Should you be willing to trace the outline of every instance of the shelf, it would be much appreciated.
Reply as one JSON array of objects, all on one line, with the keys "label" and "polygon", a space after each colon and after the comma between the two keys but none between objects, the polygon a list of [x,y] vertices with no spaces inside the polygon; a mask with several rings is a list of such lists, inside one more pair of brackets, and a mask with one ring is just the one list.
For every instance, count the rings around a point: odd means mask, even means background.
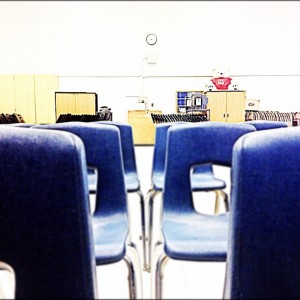
[{"label": "shelf", "polygon": [[177,91],[176,94],[176,112],[179,113],[186,113],[201,112],[205,112],[207,107],[207,98],[203,91],[195,90],[191,91]]}]

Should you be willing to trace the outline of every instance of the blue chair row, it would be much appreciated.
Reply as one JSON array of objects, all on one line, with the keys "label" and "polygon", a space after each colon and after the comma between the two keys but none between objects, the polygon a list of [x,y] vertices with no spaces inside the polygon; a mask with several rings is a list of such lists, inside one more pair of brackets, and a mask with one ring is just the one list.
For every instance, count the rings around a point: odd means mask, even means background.
[{"label": "blue chair row", "polygon": [[[122,189],[118,191],[124,196],[125,200],[120,202],[123,203],[123,208],[126,207],[126,204],[124,206],[124,202],[126,203],[126,193],[127,191],[125,183],[124,174],[125,172],[121,169],[125,167],[124,166],[122,159],[122,149],[120,140],[119,131],[113,126],[107,126],[107,128],[105,129],[106,126],[103,126],[95,124],[94,125],[90,124],[79,123],[79,125],[77,122],[73,124],[72,123],[64,124],[47,125],[47,126],[43,125],[37,126],[32,128],[36,131],[36,128],[41,129],[39,128],[47,129],[55,129],[64,131],[68,131],[71,133],[75,134],[80,137],[83,142],[84,142],[84,146],[86,151],[86,156],[87,162],[89,166],[95,167],[100,170],[101,168],[101,167],[93,155],[95,156],[96,154],[96,150],[95,152],[96,147],[94,144],[92,147],[92,142],[91,136],[94,136],[97,143],[101,140],[102,144],[100,143],[102,146],[105,145],[109,145],[110,141],[111,142],[115,144],[118,144],[118,150],[117,148],[113,148],[112,152],[114,152],[116,153],[111,155],[113,156],[106,156],[110,154],[106,152],[105,151],[104,149],[102,153],[101,151],[101,155],[106,155],[103,157],[108,157],[111,159],[116,159],[118,162],[118,166],[120,166],[115,168],[120,172],[117,173],[123,174],[122,177],[123,175],[123,183],[120,184],[121,188]],[[211,129],[206,128],[206,126],[198,124],[193,126],[193,133],[187,132],[189,131],[182,132],[183,129],[181,128],[185,128],[186,131],[191,125],[185,126],[180,126],[176,125],[171,127],[168,134],[169,136],[168,141],[168,145],[167,149],[168,153],[166,163],[166,172],[167,172],[167,165],[169,164],[173,165],[171,163],[172,158],[171,160],[172,154],[171,149],[173,149],[172,151],[176,151],[174,150],[177,149],[177,151],[182,150],[179,146],[179,140],[184,143],[188,141],[183,140],[185,139],[179,138],[180,136],[183,137],[185,132],[186,136],[189,136],[190,139],[191,137],[193,141],[196,139],[192,138],[197,136],[197,134],[200,134],[200,130],[198,133],[195,128],[196,128],[199,126],[201,129],[201,134],[202,134],[206,137],[210,137],[210,133],[211,134],[219,132],[220,135],[214,136],[214,139],[216,139],[216,141],[222,141],[224,140],[225,142],[225,135],[223,135],[222,130],[226,129],[228,131],[226,132],[231,134],[229,136],[236,134],[236,136],[244,134],[247,130],[251,132],[251,131],[255,130],[252,126],[243,124],[235,124],[234,127],[235,129],[230,131],[228,126],[233,126],[233,124],[229,124],[223,123],[219,124],[219,123],[210,122],[206,124],[210,126],[208,127]],[[125,253],[121,254],[120,253],[122,253],[122,251],[117,251],[112,254],[108,254],[110,255],[109,257],[104,255],[103,254],[103,249],[99,250],[97,263],[100,264],[110,263],[116,261],[117,261],[123,258],[128,263],[129,269],[129,273],[131,278],[130,282],[131,286],[131,296],[132,298],[136,298],[139,294],[139,293],[136,289],[140,288],[136,284],[137,278],[135,278],[136,274],[135,273],[138,269],[139,271],[139,266],[134,267],[130,258],[128,258],[129,254],[129,252],[135,256],[136,258],[136,252],[134,246],[130,241],[130,237],[127,246],[125,240],[127,240],[128,236],[128,222],[126,213],[124,214],[123,215],[123,210],[121,209],[124,219],[122,220],[120,219],[123,219],[118,217],[116,218],[117,222],[112,226],[114,230],[115,229],[119,228],[117,229],[123,228],[123,233],[126,231],[124,229],[127,225],[127,233],[120,235],[124,236],[119,239],[123,241],[123,242],[118,243],[119,245],[123,244],[124,245],[119,247],[121,248],[116,247],[119,249],[125,249]],[[196,252],[194,250],[196,249],[189,248],[190,254],[188,254],[180,252],[185,247],[182,245],[187,242],[184,240],[182,239],[180,240],[180,235],[185,236],[184,231],[180,231],[180,226],[176,226],[178,227],[173,227],[173,232],[169,237],[166,233],[167,231],[165,232],[163,231],[164,234],[165,250],[160,257],[157,261],[155,274],[157,275],[157,283],[158,283],[156,287],[156,296],[160,298],[162,294],[162,287],[160,277],[161,279],[161,274],[162,268],[167,260],[168,256],[169,257],[177,259],[182,259],[188,258],[188,260],[196,260],[199,258],[198,254],[195,255]],[[216,260],[219,261],[223,261],[223,255],[225,252],[225,259],[226,257],[226,248],[224,252],[220,247],[219,249],[217,243],[213,243],[209,244],[209,243],[207,244],[208,248],[206,249],[207,253],[204,253],[204,257],[205,257],[206,254],[208,258],[204,258],[204,259],[211,260],[211,258],[214,262]],[[172,209],[170,207],[166,206],[169,209],[165,210],[165,201],[166,193],[165,189],[167,185],[167,173],[166,173],[165,178],[165,184],[163,197],[164,199],[164,211],[163,209],[164,216],[167,211],[167,214],[172,215],[172,213],[182,213],[182,217],[186,217],[185,222],[194,218],[190,218],[189,220],[188,214],[189,215],[191,211],[190,212],[188,208],[186,211],[187,206],[180,204],[183,206],[179,210],[174,207],[173,208],[173,212]],[[221,156],[221,151],[220,150],[217,156],[219,160],[215,161],[213,161],[212,157],[214,157],[214,150],[213,152],[209,158],[206,157],[205,159],[202,157],[203,160],[207,159],[210,164],[213,162],[219,164],[223,165],[222,159],[224,159],[222,156],[225,152],[225,157],[229,152],[227,151],[232,151],[232,143],[231,145],[231,149],[229,145],[232,142],[231,137],[228,137],[228,135],[225,144],[225,150],[222,148],[224,152]],[[110,213],[108,212],[105,213],[106,212],[102,210],[103,215],[100,217],[104,217],[101,219],[104,220],[106,216],[107,217],[107,221],[109,220],[106,225],[105,223],[104,226],[111,226],[111,224],[107,224],[111,222],[111,220],[114,220],[113,209],[113,207],[110,207],[111,211]],[[105,241],[104,234],[105,236],[104,231],[100,234],[99,235],[99,240],[98,242],[100,246],[101,242],[105,242],[105,245],[106,245],[112,242],[112,237],[110,237]],[[228,222],[228,217],[224,217],[221,213],[221,215],[209,216],[206,217],[211,217],[209,224],[210,225],[215,222],[216,219],[212,219],[212,218],[217,217],[221,220],[221,219],[225,220],[226,225]],[[228,229],[223,230],[225,229],[215,228],[216,229],[211,228],[207,233],[209,233],[209,232],[213,234],[216,231],[220,230],[220,232],[228,231],[226,230]],[[97,179],[99,183],[99,187],[102,187],[103,181],[105,176],[101,178],[101,172],[99,172],[99,178],[97,178]],[[87,129],[91,127],[89,126],[94,126],[100,128],[102,128],[102,135],[99,133],[100,131],[97,132],[92,129]],[[114,171],[110,170],[110,172],[106,173],[104,173],[114,180],[114,176],[118,176],[115,174],[114,175]],[[217,245],[217,248],[216,252],[210,253],[211,250],[209,250],[212,245],[214,244]],[[112,137],[113,135],[115,139],[113,139],[109,141],[105,139],[102,138],[104,137],[108,137],[108,136]],[[173,188],[176,187],[179,189],[183,189],[181,188],[186,186],[185,185],[183,182],[183,186],[178,185],[180,186],[173,185]],[[176,141],[176,137],[177,139],[176,132],[178,126],[179,134],[183,134],[181,135],[179,135],[177,140]],[[169,178],[170,176],[170,180],[173,180],[173,176],[172,173],[174,172],[169,171],[170,173]],[[176,223],[171,223],[175,221],[171,219],[169,220],[169,225],[173,225],[172,226]],[[221,234],[219,237],[221,242],[223,239],[223,241],[221,244],[224,242],[223,238],[225,237]],[[202,222],[204,227],[203,228],[208,225],[206,222],[208,219],[204,221]],[[94,234],[96,237],[95,230],[95,225],[94,220],[93,220]],[[201,221],[198,221],[195,223],[196,225],[198,224],[200,230],[200,225]],[[158,246],[160,247],[157,247],[157,251],[161,251],[162,246]],[[174,228],[179,230],[176,234],[172,234],[174,233]],[[208,239],[208,236],[205,236],[202,240],[205,242],[206,239]],[[195,151],[194,156],[196,160],[197,151]],[[227,160],[228,161],[224,163],[226,164],[226,163],[230,165],[232,163]],[[107,202],[107,206],[113,206],[111,202],[109,205],[107,200]],[[105,231],[107,234],[110,229],[106,228]],[[168,244],[166,244],[166,236],[168,236]],[[104,166],[103,168],[102,166],[102,171],[107,170]],[[171,190],[171,184],[169,187],[168,194]],[[97,206],[96,204],[96,209],[94,215],[93,214],[93,219],[97,210]],[[238,135],[237,127],[238,128],[241,128],[238,130],[241,130]],[[194,163],[189,166],[196,165],[199,163]],[[164,220],[163,223],[163,227],[161,228],[167,228],[168,227],[164,226]],[[122,179],[119,178],[119,183],[122,182]],[[179,237],[179,239],[176,242],[176,236]],[[104,224],[100,222],[100,227]],[[201,135],[197,137],[201,137],[201,140],[203,136]],[[184,172],[186,171],[186,168],[183,168]],[[176,162],[174,162],[173,163],[176,167]],[[214,148],[215,146],[217,150],[217,147],[214,143]],[[57,125],[62,126],[60,127],[56,127]],[[48,125],[51,128],[46,128]],[[223,224],[224,222],[220,222],[218,223]],[[104,244],[102,244],[101,247],[104,247]],[[219,140],[217,139],[221,137],[221,140]],[[185,155],[184,157],[186,156],[190,156],[190,153],[189,155]],[[180,163],[179,161],[177,165],[177,167]],[[181,168],[177,168],[179,172],[180,169]],[[173,198],[173,200],[173,205],[175,202]],[[99,212],[99,217],[101,214],[101,212]],[[192,145],[188,143],[189,147],[190,146]],[[219,252],[217,251],[222,251],[217,254],[215,254]],[[200,256],[200,258],[203,253],[201,254],[199,254]],[[263,129],[267,129],[265,126]],[[111,134],[108,134],[108,132],[111,132]],[[203,139],[201,142],[201,146],[203,141]],[[169,165],[170,170],[172,170],[170,166]],[[186,176],[186,172],[184,176],[185,178]],[[188,182],[189,180],[189,176],[187,176],[188,178]],[[193,231],[195,231],[195,228],[193,228]],[[192,152],[194,151],[190,151],[188,153]],[[202,161],[202,159],[200,163],[204,162]],[[97,250],[96,252],[96,257],[97,255]],[[181,258],[179,257],[182,255],[183,255]],[[235,138],[233,137],[232,137],[233,140]],[[224,214],[227,215],[228,215],[228,213]],[[118,226],[121,224],[121,227]],[[97,241],[94,242],[97,244]],[[119,254],[120,255],[116,254],[118,252]],[[204,144],[206,145],[206,141]],[[166,248],[167,249],[169,250],[166,251]],[[50,130],[47,130],[47,131],[48,132]],[[230,141],[229,143],[228,138]],[[14,129],[15,131],[17,130],[15,129]],[[106,133],[103,132],[107,131],[106,132]],[[118,138],[115,137],[118,136]],[[197,158],[198,160],[200,159],[198,158]],[[178,160],[180,161],[182,159]],[[181,177],[180,177],[181,179],[183,178]],[[120,206],[118,205],[117,205],[118,207]],[[189,237],[189,235],[186,236]],[[183,243],[183,240],[185,242]],[[206,244],[202,245],[205,246],[205,245]],[[218,255],[220,254],[221,252],[221,255]],[[111,165],[110,168],[112,167]],[[176,178],[175,174],[174,175]],[[177,218],[172,218],[175,219]],[[192,236],[191,234],[190,237]],[[179,241],[179,245],[178,242],[178,241]],[[226,245],[226,240],[225,243]],[[102,255],[101,253],[102,250]],[[1,261],[1,256],[0,259]],[[98,258],[101,257],[100,259]],[[224,125],[224,129],[223,127]],[[180,131],[179,129],[180,127]],[[222,138],[223,136],[223,140]],[[192,144],[194,144],[193,142]],[[103,148],[105,148],[104,146]],[[177,157],[179,157],[178,155]],[[174,189],[176,190],[176,188]],[[175,192],[176,195],[176,191]],[[101,211],[100,209],[99,211]],[[111,212],[111,216],[110,214]],[[196,214],[194,215],[196,216]],[[195,219],[196,222],[196,218]],[[180,219],[182,220],[184,219]],[[196,223],[198,222],[200,223]],[[218,224],[217,222],[216,224]],[[168,229],[164,229],[166,230]],[[173,237],[173,241],[172,239]],[[112,245],[111,243],[110,245]],[[128,250],[128,254],[127,252]],[[106,253],[108,253],[107,251]],[[176,257],[177,254],[177,258]],[[53,125],[53,128],[52,127]],[[220,129],[217,129],[218,128]],[[27,129],[26,130],[27,132]],[[187,137],[186,138],[187,140]],[[171,142],[172,141],[174,142]],[[172,148],[173,147],[175,148]],[[116,154],[117,153],[119,154]],[[227,158],[228,160],[228,157]],[[191,161],[190,162],[191,164]],[[99,190],[100,192],[100,189]],[[174,194],[174,191],[173,192]],[[102,206],[102,203],[101,204]],[[102,208],[103,210],[103,207]],[[99,219],[100,221],[100,218]],[[178,220],[179,222],[179,219]],[[112,258],[113,257],[115,258]]]},{"label": "blue chair row", "polygon": [[[210,163],[227,166],[231,166],[233,147],[238,139],[245,134],[255,132],[256,130],[287,127],[286,123],[266,124],[233,124],[213,122],[208,122],[200,124],[185,126],[175,125],[168,129],[168,134],[166,151],[165,176],[162,199],[163,203],[162,226],[163,242],[156,245],[153,266],[154,286],[155,299],[162,299],[162,281],[164,268],[169,258],[179,260],[202,261],[226,261],[227,249],[229,213],[217,215],[204,215],[194,210],[192,193],[193,189],[190,173],[191,168],[198,165]],[[189,145],[189,150],[182,156],[182,145]],[[256,129],[253,125],[257,125]]]}]

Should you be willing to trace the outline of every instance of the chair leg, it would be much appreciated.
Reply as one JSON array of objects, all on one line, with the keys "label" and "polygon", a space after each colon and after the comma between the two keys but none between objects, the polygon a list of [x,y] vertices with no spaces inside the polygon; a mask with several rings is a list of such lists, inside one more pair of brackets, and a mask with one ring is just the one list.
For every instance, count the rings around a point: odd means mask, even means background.
[{"label": "chair leg", "polygon": [[155,267],[154,265],[155,270],[152,274],[152,289],[151,287],[152,299],[154,294],[154,299],[162,299],[163,293],[163,286],[164,270],[165,266],[169,259],[169,257],[164,253],[163,248],[163,244],[161,243],[155,248],[154,253],[154,259]]},{"label": "chair leg", "polygon": [[224,200],[223,199],[224,203],[226,212],[229,212],[230,209],[229,206],[228,194],[226,193],[222,190],[220,190],[220,194],[221,193]]},{"label": "chair leg", "polygon": [[227,193],[226,193],[222,190],[215,190],[216,198],[215,205],[214,214],[218,214],[220,209],[220,196],[222,196],[224,203],[225,207],[225,211],[228,212],[229,210],[228,196]]},{"label": "chair leg", "polygon": [[214,191],[216,196],[215,203],[214,214],[218,214],[220,209],[220,197],[219,190],[216,190]]},{"label": "chair leg", "polygon": [[142,280],[141,267],[138,252],[133,243],[130,243],[126,248],[126,254],[124,258],[125,263],[127,264],[128,269],[128,273],[129,293],[130,299],[143,299],[143,293]]},{"label": "chair leg", "polygon": [[151,270],[151,265],[152,247],[153,229],[153,221],[154,217],[153,208],[153,202],[155,197],[160,191],[153,190],[149,192],[148,209],[148,218],[149,216],[148,225],[148,237],[147,250],[146,250],[148,258],[148,261],[145,267],[146,267],[146,269],[149,273]]},{"label": "chair leg", "polygon": [[146,244],[145,242],[143,250],[144,258],[145,258],[144,261],[143,269],[144,271],[148,271],[149,269],[149,264],[148,266],[149,258],[148,260],[149,254],[149,244],[148,246],[149,240],[149,200],[154,192],[153,188],[151,187],[148,191],[146,195],[144,203],[145,207],[145,225],[146,223],[145,229],[146,233],[145,240]]},{"label": "chair leg", "polygon": [[146,226],[146,207],[144,199],[144,197],[141,191],[140,190],[137,192],[140,197],[141,216],[141,225],[142,233],[141,237],[143,246],[143,256],[144,270],[146,270],[147,264],[147,256],[146,249],[147,245]]}]

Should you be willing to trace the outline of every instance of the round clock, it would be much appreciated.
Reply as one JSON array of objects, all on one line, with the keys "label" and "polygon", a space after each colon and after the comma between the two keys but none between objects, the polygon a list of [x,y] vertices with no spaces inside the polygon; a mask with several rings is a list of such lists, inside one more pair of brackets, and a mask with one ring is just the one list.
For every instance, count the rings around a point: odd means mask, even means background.
[{"label": "round clock", "polygon": [[149,45],[153,45],[156,44],[157,40],[157,36],[156,35],[151,33],[152,34],[148,34],[146,38],[146,40]]}]

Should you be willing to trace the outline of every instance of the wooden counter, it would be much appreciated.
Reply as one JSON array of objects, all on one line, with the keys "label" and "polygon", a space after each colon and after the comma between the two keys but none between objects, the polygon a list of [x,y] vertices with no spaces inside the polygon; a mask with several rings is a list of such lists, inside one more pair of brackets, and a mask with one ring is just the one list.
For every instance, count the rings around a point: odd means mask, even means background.
[{"label": "wooden counter", "polygon": [[149,111],[143,110],[131,110],[129,111],[128,112],[128,123],[132,126],[134,143],[136,145],[154,145],[155,139],[155,124],[152,122],[151,113],[158,114],[162,114],[162,111],[154,110]]}]

